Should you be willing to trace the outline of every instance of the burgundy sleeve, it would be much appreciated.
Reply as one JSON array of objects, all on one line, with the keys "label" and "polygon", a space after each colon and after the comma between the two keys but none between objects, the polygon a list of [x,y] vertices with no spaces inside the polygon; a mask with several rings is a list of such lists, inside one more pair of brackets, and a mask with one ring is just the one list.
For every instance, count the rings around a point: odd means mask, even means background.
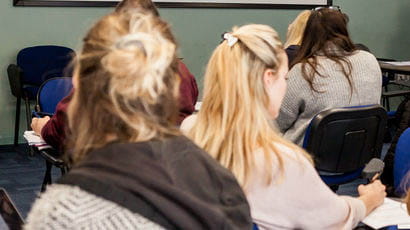
[{"label": "burgundy sleeve", "polygon": [[55,113],[42,129],[41,131],[41,135],[45,142],[50,145],[54,148],[59,150],[63,150],[64,145],[66,128],[67,124],[67,108],[73,94],[72,90],[69,95],[62,99],[57,105]]},{"label": "burgundy sleeve", "polygon": [[190,72],[185,64],[181,61],[179,61],[179,67],[178,65],[179,73],[179,74],[181,78],[180,88],[179,103],[179,110],[178,125],[188,116],[192,114],[195,110],[195,105],[197,101],[198,97],[198,89],[197,84],[195,78]]}]

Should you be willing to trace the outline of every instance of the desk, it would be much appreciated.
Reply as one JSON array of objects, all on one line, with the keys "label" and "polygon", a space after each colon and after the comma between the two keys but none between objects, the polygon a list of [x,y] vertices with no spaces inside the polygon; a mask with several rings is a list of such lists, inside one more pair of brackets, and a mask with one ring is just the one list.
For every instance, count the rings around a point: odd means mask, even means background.
[{"label": "desk", "polygon": [[395,80],[394,78],[395,74],[409,75],[410,77],[410,65],[402,66],[398,66],[383,62],[384,61],[379,61],[379,64],[382,72],[387,72],[389,78],[392,82],[392,83],[403,86],[410,87],[410,81],[408,80]]},{"label": "desk", "polygon": [[381,61],[379,61],[380,69],[381,67],[382,72],[387,72],[389,75],[394,74],[392,75],[397,74],[410,75],[410,65],[402,66],[398,66],[394,65]]},{"label": "desk", "polygon": [[[410,65],[406,65],[402,66],[395,65],[381,61],[379,61],[380,68],[383,73],[387,73],[387,76],[389,80],[389,82],[399,86],[410,87],[410,81],[408,80],[396,80],[395,77],[396,74],[409,75],[410,75]],[[387,88],[387,84],[385,85],[384,86],[385,90],[382,94],[383,101],[383,105],[386,106],[387,110],[390,111],[390,105],[389,100],[388,98],[392,97],[401,96],[405,96],[410,95],[410,90],[397,90],[388,92]]]}]

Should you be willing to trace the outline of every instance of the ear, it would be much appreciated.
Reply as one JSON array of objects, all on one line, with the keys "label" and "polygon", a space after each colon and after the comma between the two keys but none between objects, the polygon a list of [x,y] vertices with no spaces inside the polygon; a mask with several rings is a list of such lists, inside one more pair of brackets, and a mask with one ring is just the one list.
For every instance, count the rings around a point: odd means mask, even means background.
[{"label": "ear", "polygon": [[265,87],[268,86],[272,85],[272,82],[273,84],[276,78],[276,73],[273,69],[269,68],[265,70],[263,75],[263,79]]}]

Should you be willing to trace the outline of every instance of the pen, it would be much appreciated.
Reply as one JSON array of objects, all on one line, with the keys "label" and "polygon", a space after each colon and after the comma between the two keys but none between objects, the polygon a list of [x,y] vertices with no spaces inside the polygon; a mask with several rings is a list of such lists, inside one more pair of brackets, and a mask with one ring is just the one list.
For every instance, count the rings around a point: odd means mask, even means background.
[{"label": "pen", "polygon": [[371,180],[370,183],[374,182],[375,180],[379,179],[379,178],[381,174],[381,172],[380,174],[379,172],[375,174]]}]

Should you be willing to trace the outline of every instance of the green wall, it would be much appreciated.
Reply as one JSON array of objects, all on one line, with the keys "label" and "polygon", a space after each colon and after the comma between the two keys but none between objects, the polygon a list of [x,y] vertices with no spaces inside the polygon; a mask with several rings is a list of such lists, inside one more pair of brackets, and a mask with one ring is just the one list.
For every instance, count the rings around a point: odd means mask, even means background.
[{"label": "green wall", "polygon": [[[110,11],[110,8],[57,8],[35,7],[13,7],[10,0],[2,0],[0,4],[0,28],[2,32],[0,38],[0,144],[11,144],[14,130],[15,98],[11,96],[6,72],[7,64],[15,62],[17,52],[23,47],[47,44],[56,44],[70,47],[75,49],[79,47],[80,39],[89,25],[99,17]],[[227,31],[234,25],[249,23],[260,23],[273,25],[284,40],[287,26],[297,14],[299,10],[269,10],[247,9],[160,9],[161,15],[171,23],[180,45],[180,55],[196,77],[200,85],[202,85],[202,75],[206,62],[215,46],[220,42],[220,36],[222,32]],[[357,42],[366,44],[378,57],[387,57],[399,59],[410,59],[410,47],[409,43],[410,31],[405,24],[409,20],[410,0],[395,0],[391,1],[379,0],[334,0],[334,4],[339,5],[350,17],[350,28],[353,39]],[[25,129],[24,109],[22,107],[21,130]]]}]

